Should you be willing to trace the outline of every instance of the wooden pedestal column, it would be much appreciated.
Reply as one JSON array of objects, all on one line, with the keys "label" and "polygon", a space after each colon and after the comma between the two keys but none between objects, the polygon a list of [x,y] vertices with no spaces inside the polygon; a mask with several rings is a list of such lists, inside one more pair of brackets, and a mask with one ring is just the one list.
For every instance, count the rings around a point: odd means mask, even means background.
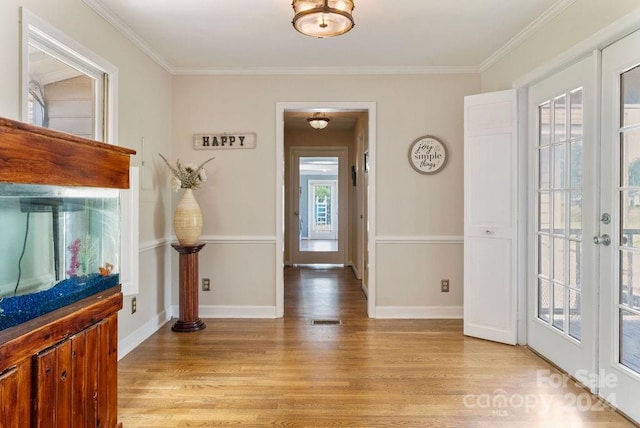
[{"label": "wooden pedestal column", "polygon": [[172,330],[176,332],[192,332],[204,329],[206,326],[203,321],[199,318],[198,311],[198,278],[199,274],[198,255],[199,251],[204,247],[205,243],[199,243],[189,246],[182,246],[176,242],[171,245],[179,254],[179,318],[172,327]]}]

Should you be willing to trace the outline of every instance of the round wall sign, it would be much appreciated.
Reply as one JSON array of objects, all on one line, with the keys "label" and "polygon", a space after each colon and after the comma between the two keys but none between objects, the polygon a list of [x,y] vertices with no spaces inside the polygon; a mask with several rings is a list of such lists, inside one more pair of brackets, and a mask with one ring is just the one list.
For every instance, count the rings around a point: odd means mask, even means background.
[{"label": "round wall sign", "polygon": [[412,167],[418,172],[422,174],[434,174],[443,169],[446,164],[448,155],[446,147],[443,141],[434,136],[426,135],[415,140],[410,146],[408,154],[409,161]]}]

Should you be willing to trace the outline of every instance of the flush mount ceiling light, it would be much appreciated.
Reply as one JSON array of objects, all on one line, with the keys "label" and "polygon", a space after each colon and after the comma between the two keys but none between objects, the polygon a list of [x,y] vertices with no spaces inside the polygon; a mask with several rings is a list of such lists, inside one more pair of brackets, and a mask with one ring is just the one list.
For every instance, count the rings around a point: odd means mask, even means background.
[{"label": "flush mount ceiling light", "polygon": [[307,120],[311,127],[312,127],[319,130],[326,128],[330,120],[330,118],[325,115],[326,114],[319,112],[315,112],[311,117],[307,118]]},{"label": "flush mount ceiling light", "polygon": [[353,0],[293,0],[292,4],[295,14],[292,23],[295,29],[303,34],[314,37],[323,38],[337,36],[348,32],[354,25],[352,14],[354,7]]}]

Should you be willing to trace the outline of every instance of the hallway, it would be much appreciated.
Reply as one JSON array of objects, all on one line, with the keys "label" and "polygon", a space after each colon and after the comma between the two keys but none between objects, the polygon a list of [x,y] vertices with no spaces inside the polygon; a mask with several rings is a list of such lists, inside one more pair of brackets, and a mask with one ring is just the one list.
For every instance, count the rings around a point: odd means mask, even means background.
[{"label": "hallway", "polygon": [[[366,302],[359,283],[348,268],[286,268],[285,273],[285,317],[281,319],[207,319],[207,329],[194,333],[172,333],[169,322],[119,363],[119,419],[126,428],[142,427],[229,426],[253,427],[272,426],[303,427],[546,427],[624,427],[633,425],[568,380],[564,386],[557,380],[564,380],[552,367],[525,348],[502,345],[462,336],[462,320],[376,320],[366,318]],[[321,321],[342,320],[342,324],[313,324],[312,320]]]}]

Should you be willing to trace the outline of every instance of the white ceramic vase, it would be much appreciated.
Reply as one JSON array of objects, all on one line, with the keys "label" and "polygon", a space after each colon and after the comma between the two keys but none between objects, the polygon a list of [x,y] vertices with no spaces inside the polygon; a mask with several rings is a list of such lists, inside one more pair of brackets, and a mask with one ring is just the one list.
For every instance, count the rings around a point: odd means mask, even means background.
[{"label": "white ceramic vase", "polygon": [[200,237],[203,222],[201,210],[195,197],[192,189],[185,189],[184,193],[174,212],[173,222],[174,232],[181,246],[186,246],[195,245]]}]

